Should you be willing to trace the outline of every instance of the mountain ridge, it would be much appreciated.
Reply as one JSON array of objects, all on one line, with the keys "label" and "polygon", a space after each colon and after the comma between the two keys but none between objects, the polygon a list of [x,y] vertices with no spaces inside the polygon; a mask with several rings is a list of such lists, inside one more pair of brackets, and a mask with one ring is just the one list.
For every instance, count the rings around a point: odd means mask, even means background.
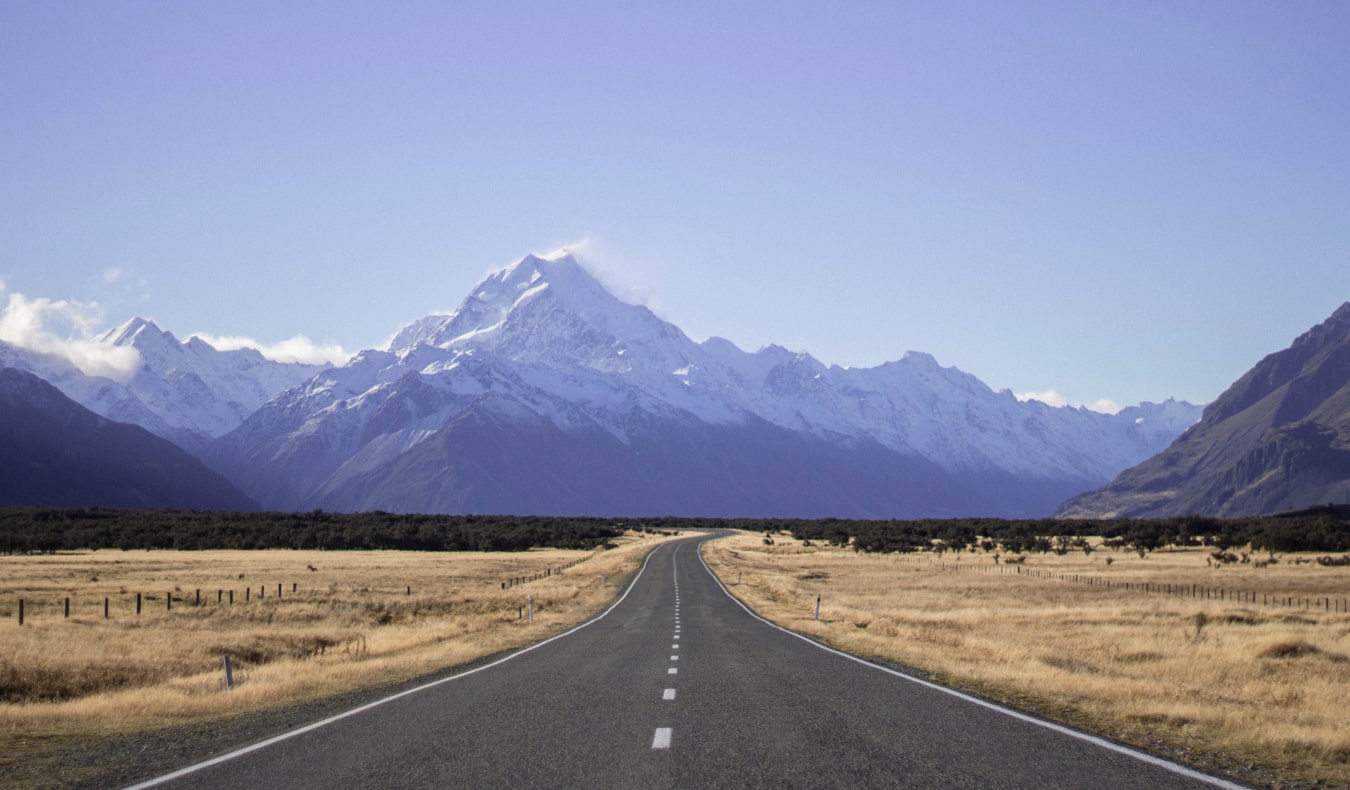
[{"label": "mountain ridge", "polygon": [[[529,425],[559,464],[567,463],[562,444],[610,469],[649,470],[628,484],[647,491],[648,503],[664,502],[655,467],[640,456],[659,447],[679,448],[681,436],[701,436],[707,448],[736,461],[724,470],[753,492],[752,477],[788,471],[787,451],[818,459],[847,449],[873,454],[898,491],[908,477],[931,479],[931,489],[949,492],[913,508],[897,494],[883,501],[836,481],[821,484],[821,494],[845,515],[887,517],[896,514],[959,513],[961,498],[1001,514],[1000,499],[1020,502],[1007,515],[1047,512],[1065,496],[1107,482],[1116,471],[1163,448],[1199,410],[1186,403],[1143,404],[1117,416],[1021,401],[919,351],[875,368],[842,368],[772,345],[750,353],[719,337],[697,343],[646,308],[616,299],[570,255],[547,258],[529,256],[484,278],[452,313],[431,315],[407,324],[384,349],[363,351],[346,365],[320,373],[269,402],[205,451],[207,460],[268,507],[409,509],[419,504],[389,472],[429,453],[448,469],[466,469],[470,459],[447,448],[446,436],[475,437],[490,424],[528,455],[521,427]],[[721,515],[734,505],[692,452],[660,473],[708,480],[704,508],[682,511],[694,515]],[[482,508],[503,480],[463,472],[459,500],[429,499],[437,507]],[[749,458],[734,447],[732,436],[759,448],[780,447],[778,457]],[[620,499],[576,479],[569,486],[620,508]],[[998,480],[999,492],[988,497],[961,480]],[[1044,492],[1034,504],[1015,492],[1018,486]],[[439,455],[419,446],[435,437],[444,451]],[[560,480],[559,472],[539,469],[540,479]],[[762,510],[772,504],[763,496],[754,507]],[[367,493],[355,499],[343,486]]]},{"label": "mountain ridge", "polygon": [[281,391],[295,385],[329,366],[276,362],[251,349],[220,351],[196,336],[183,342],[148,319],[137,317],[94,337],[95,348],[111,354],[133,353],[135,363],[125,376],[117,378],[86,374],[64,356],[22,348],[0,340],[0,366],[13,367],[39,376],[91,411],[115,421],[138,425],[194,453],[200,453],[210,442],[237,426],[250,414]]},{"label": "mountain ridge", "polygon": [[1350,499],[1350,302],[1345,302],[1326,319],[1295,339],[1288,348],[1265,356],[1204,410],[1200,421],[1158,455],[1124,471],[1106,487],[1070,498],[1055,513],[1068,518],[1149,517],[1195,514],[1219,516],[1259,515]]},{"label": "mountain ridge", "polygon": [[0,503],[22,505],[257,510],[256,504],[184,450],[138,426],[112,421],[83,407],[38,376],[10,367],[0,368]]}]

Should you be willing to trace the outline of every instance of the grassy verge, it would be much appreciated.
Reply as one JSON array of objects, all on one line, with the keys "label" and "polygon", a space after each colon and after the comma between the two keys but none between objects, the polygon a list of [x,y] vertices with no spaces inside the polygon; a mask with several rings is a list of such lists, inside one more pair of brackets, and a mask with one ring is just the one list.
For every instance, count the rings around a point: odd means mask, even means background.
[{"label": "grassy verge", "polygon": [[[632,533],[608,551],[544,550],[502,553],[263,551],[107,551],[0,558],[0,785],[29,785],[71,743],[111,736],[150,732],[225,717],[246,715],[399,682],[536,642],[585,620],[610,603],[659,538]],[[235,688],[224,689],[223,655],[231,655]],[[25,599],[25,623],[17,624],[17,602]],[[134,613],[135,593],[142,593],[142,613]],[[504,590],[507,579],[529,579]],[[109,617],[104,619],[104,598],[109,598]],[[527,614],[533,597],[534,621]]]},{"label": "grassy verge", "polygon": [[[1122,552],[1035,555],[1025,560],[1020,573],[983,552],[937,558],[930,554],[876,555],[802,544],[781,534],[765,546],[762,536],[743,534],[705,544],[705,559],[730,590],[762,616],[852,653],[902,663],[942,682],[1070,725],[1250,781],[1280,785],[1315,783],[1350,787],[1350,615],[1121,589],[1121,583],[1173,586],[1174,591],[1193,584],[1247,590],[1257,596],[1342,596],[1350,586],[1350,567],[1325,567],[1293,555],[1274,565],[1209,567],[1204,549],[1155,552],[1144,557]],[[1064,575],[1113,581],[1111,587],[1062,580]],[[813,619],[817,594],[822,597],[820,620]]]}]

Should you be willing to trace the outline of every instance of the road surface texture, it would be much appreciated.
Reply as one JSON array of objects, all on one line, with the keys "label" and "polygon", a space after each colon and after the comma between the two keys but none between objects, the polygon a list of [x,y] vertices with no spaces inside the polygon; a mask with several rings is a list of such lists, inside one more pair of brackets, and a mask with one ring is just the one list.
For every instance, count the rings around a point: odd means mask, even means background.
[{"label": "road surface texture", "polygon": [[588,624],[499,661],[277,736],[254,746],[137,785],[179,788],[534,787],[638,788],[793,787],[1023,788],[1189,788],[1238,786],[990,706],[832,651],[759,620],[728,595],[699,557],[698,544],[706,535],[657,547],[616,606]]}]

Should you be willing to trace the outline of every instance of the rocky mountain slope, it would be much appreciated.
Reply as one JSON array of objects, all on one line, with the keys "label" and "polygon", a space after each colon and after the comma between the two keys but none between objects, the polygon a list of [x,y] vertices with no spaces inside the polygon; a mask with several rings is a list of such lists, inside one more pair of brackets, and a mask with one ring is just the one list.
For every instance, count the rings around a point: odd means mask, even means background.
[{"label": "rocky mountain slope", "polygon": [[1160,454],[1121,473],[1108,487],[1066,500],[1056,514],[1069,518],[1148,517],[1194,514],[1221,516],[1255,515],[1350,500],[1350,302],[1346,302],[1326,320],[1295,340],[1289,348],[1265,357],[1204,410],[1202,419]]},{"label": "rocky mountain slope", "polygon": [[256,509],[255,503],[184,450],[138,426],[115,422],[97,415],[72,400],[41,378],[12,367],[0,369],[0,504],[242,510]]}]

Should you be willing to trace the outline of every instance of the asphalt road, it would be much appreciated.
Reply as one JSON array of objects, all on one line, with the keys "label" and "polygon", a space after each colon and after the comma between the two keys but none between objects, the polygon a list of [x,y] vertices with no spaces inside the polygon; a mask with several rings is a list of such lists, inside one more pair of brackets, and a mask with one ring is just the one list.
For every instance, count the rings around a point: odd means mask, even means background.
[{"label": "asphalt road", "polygon": [[820,647],[759,620],[728,595],[698,557],[699,537],[657,547],[618,604],[589,624],[502,661],[288,733],[228,756],[138,785],[183,788],[521,787],[654,788],[754,787],[1073,788],[1193,788],[1232,785],[988,706]]}]

